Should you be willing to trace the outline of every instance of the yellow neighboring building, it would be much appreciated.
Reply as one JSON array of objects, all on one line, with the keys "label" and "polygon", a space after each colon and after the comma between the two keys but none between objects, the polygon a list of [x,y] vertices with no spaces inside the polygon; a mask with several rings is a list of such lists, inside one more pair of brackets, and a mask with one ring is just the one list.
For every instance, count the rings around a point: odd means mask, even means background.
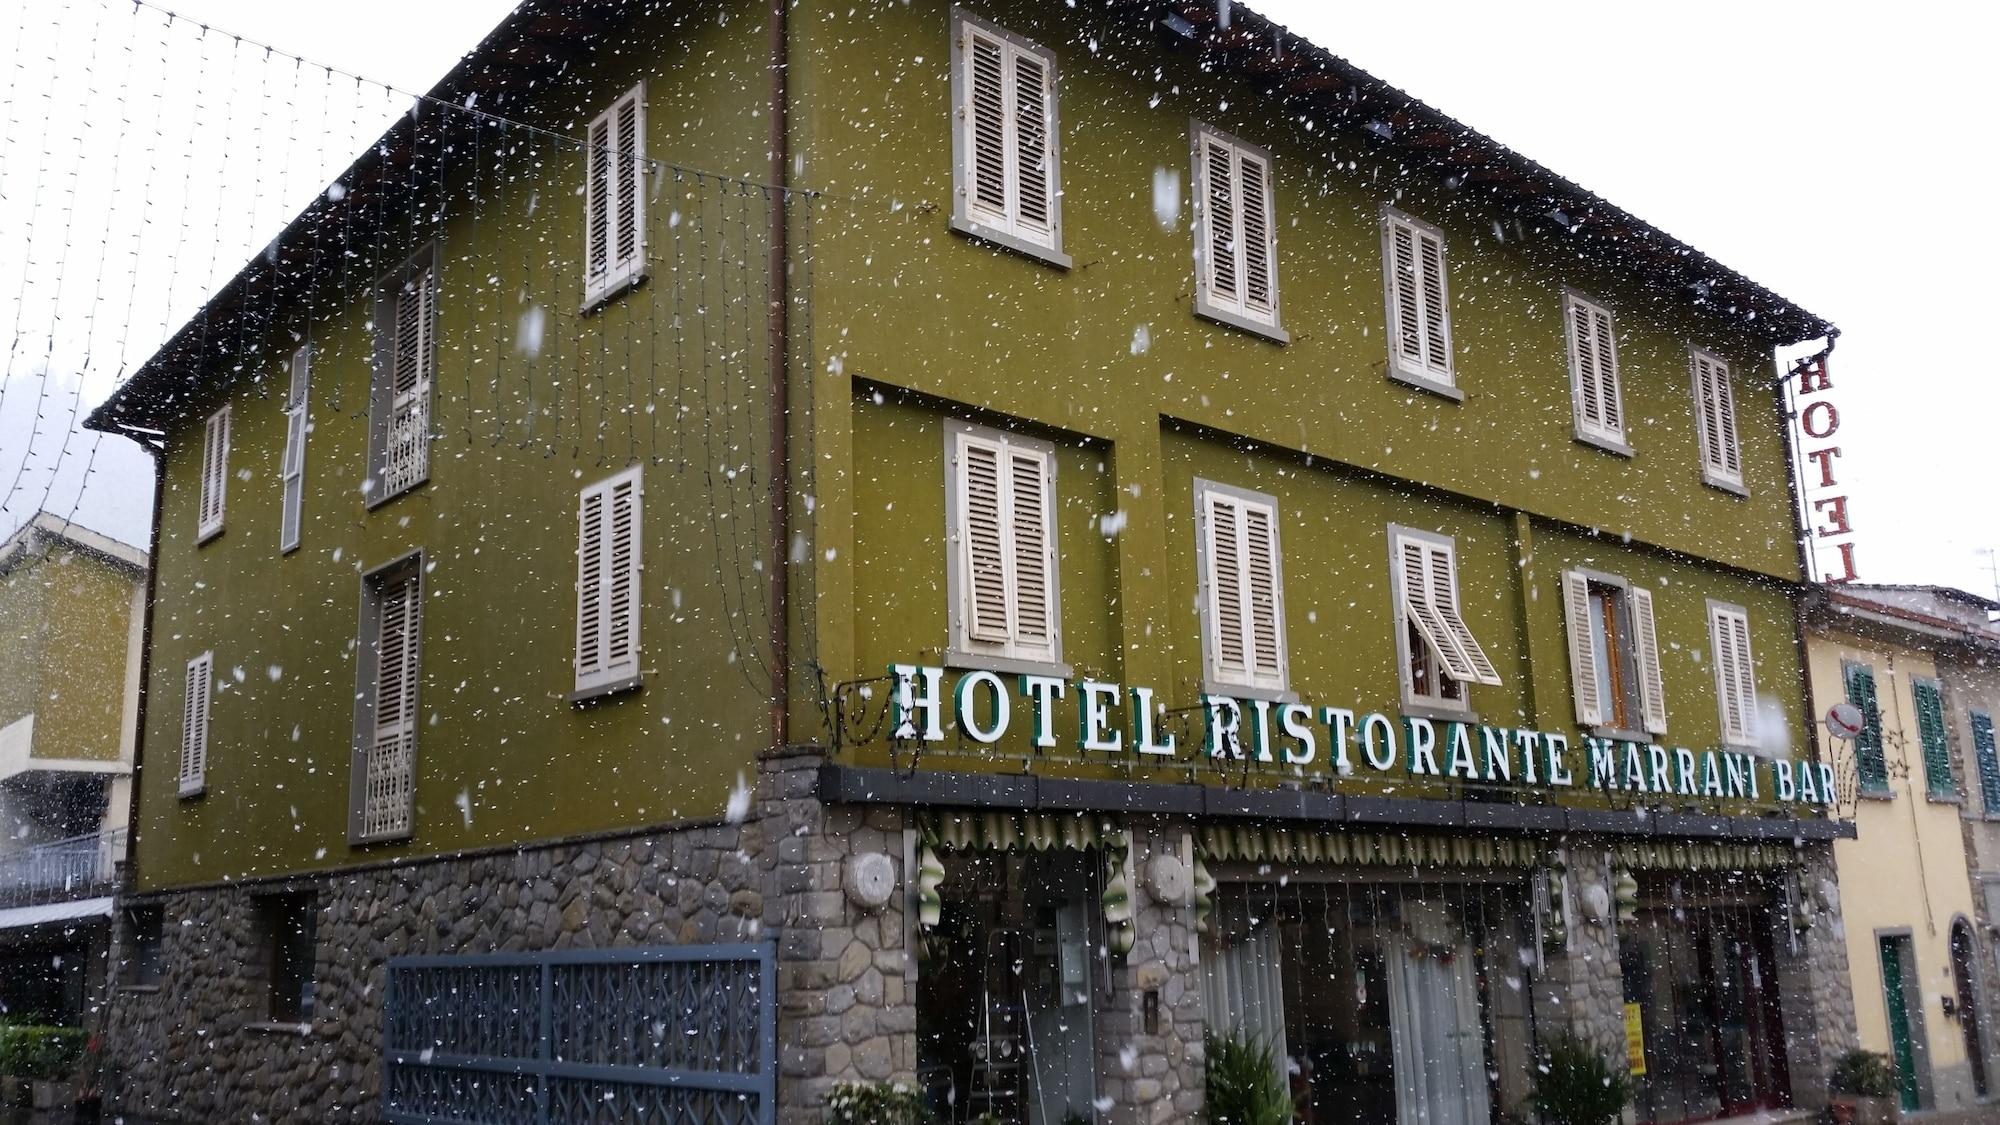
[{"label": "yellow neighboring building", "polygon": [[1956,669],[2000,660],[2000,634],[1985,627],[1983,608],[1970,623],[1960,603],[1988,605],[1983,599],[1930,587],[1890,587],[1849,584],[1817,590],[1806,604],[1806,649],[1811,692],[1817,716],[1846,701],[1860,712],[1864,728],[1855,739],[1834,738],[1823,721],[1814,727],[1823,759],[1836,763],[1841,807],[1853,809],[1859,837],[1835,842],[1835,853],[1860,1045],[1888,1055],[1896,1066],[1904,1110],[1968,1110],[1989,1100],[1990,1011],[1979,967],[1993,959],[1992,939],[1978,927],[1961,818],[1969,796],[1952,744],[1992,711],[1991,700],[1965,698]]}]

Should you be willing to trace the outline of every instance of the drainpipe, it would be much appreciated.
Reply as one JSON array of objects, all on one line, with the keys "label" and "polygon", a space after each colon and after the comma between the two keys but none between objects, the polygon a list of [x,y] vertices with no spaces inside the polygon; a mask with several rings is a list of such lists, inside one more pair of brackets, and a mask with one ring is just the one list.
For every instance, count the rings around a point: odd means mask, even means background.
[{"label": "drainpipe", "polygon": [[771,211],[768,266],[769,288],[769,350],[771,369],[770,439],[770,519],[773,551],[769,603],[772,654],[771,723],[774,749],[782,751],[789,741],[789,485],[788,413],[789,401],[787,194],[788,134],[788,0],[770,0],[770,184],[775,193]]}]

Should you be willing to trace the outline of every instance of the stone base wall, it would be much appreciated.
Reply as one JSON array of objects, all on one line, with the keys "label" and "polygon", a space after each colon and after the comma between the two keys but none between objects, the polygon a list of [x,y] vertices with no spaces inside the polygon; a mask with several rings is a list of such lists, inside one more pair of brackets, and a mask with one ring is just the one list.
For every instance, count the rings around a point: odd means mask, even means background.
[{"label": "stone base wall", "polygon": [[1097,1010],[1095,1028],[1099,1095],[1109,1111],[1099,1116],[1104,1125],[1189,1125],[1203,1121],[1205,1012],[1193,900],[1161,901],[1147,874],[1156,856],[1181,865],[1187,857],[1188,835],[1183,829],[1163,827],[1135,827],[1130,831],[1134,944],[1130,953],[1111,968],[1111,999]]},{"label": "stone base wall", "polygon": [[[900,897],[876,915],[859,910],[841,893],[842,862],[858,849],[874,847],[900,857],[900,813],[851,815],[829,836],[830,815],[815,798],[818,758],[807,755],[762,762],[751,815],[740,823],[298,879],[279,884],[190,890],[163,895],[162,976],[157,987],[114,989],[103,1034],[106,1119],[127,1122],[259,1121],[273,1124],[380,1121],[382,1008],[388,959],[406,954],[468,954],[744,941],[780,934],[781,1122],[818,1122],[825,1089],[842,1078],[914,1078],[914,1009],[907,990]],[[253,917],[258,894],[308,890],[317,893],[317,944],[313,1019],[308,1027],[268,1023],[268,984],[254,967],[266,959]]]}]

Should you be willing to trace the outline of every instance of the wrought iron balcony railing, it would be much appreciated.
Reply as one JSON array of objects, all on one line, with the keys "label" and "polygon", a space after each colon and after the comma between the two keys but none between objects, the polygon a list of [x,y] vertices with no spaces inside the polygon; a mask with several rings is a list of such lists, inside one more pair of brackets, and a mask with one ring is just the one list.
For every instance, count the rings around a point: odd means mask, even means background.
[{"label": "wrought iron balcony railing", "polygon": [[111,893],[119,863],[125,856],[127,830],[122,827],[108,831],[81,835],[31,847],[11,854],[0,855],[0,908],[40,904]]}]

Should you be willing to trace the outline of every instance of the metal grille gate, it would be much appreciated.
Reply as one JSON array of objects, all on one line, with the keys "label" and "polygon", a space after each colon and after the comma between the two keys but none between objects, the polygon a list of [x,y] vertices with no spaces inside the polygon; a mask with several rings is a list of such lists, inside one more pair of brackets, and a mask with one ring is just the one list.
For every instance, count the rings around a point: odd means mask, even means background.
[{"label": "metal grille gate", "polygon": [[387,1121],[407,1125],[772,1125],[775,1114],[775,945],[769,942],[498,955],[401,957],[388,963],[384,1039],[384,1111]]}]

